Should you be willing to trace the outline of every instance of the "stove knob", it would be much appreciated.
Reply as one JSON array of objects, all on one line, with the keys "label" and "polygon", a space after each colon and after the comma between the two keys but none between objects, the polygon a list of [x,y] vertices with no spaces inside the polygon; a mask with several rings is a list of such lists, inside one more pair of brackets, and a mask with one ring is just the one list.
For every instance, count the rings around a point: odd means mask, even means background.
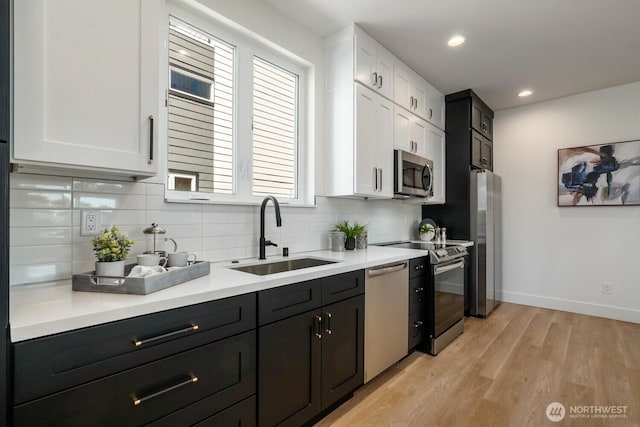
[{"label": "stove knob", "polygon": [[447,251],[443,249],[440,249],[436,251],[436,254],[441,257],[447,256]]}]

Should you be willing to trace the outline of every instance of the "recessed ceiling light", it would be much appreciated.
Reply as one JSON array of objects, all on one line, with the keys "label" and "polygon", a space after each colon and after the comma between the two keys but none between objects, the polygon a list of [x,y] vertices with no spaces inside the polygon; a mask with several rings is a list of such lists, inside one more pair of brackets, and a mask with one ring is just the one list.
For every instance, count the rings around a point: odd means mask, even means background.
[{"label": "recessed ceiling light", "polygon": [[523,90],[520,92],[518,94],[519,97],[525,97],[529,96],[533,94],[533,92],[534,91],[526,89],[528,90]]},{"label": "recessed ceiling light", "polygon": [[188,51],[184,50],[185,49],[181,49],[177,51],[179,52],[178,53],[182,54],[180,55],[188,56]]},{"label": "recessed ceiling light", "polygon": [[463,35],[454,35],[454,36],[450,38],[448,42],[448,46],[452,47],[456,47],[461,45],[466,42],[466,37]]}]

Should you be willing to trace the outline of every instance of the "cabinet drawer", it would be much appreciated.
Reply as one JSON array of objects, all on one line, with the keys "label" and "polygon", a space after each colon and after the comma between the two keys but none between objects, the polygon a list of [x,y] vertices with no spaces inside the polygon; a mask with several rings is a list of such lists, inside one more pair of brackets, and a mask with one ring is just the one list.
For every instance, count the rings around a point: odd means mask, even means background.
[{"label": "cabinet drawer", "polygon": [[409,315],[408,336],[408,349],[410,350],[414,348],[422,342],[425,337],[425,332],[426,328],[425,321],[425,315],[424,311],[420,311]]},{"label": "cabinet drawer", "polygon": [[18,343],[14,347],[14,367],[15,371],[14,402],[21,403],[93,380],[201,345],[255,328],[256,324],[256,297],[253,293],[125,320]]},{"label": "cabinet drawer", "polygon": [[418,278],[410,279],[409,284],[409,313],[413,313],[417,311],[424,310],[425,298],[425,280],[419,276]]},{"label": "cabinet drawer", "polygon": [[[216,413],[220,409],[216,406],[208,406],[202,401],[181,410],[175,412],[168,416],[147,425],[147,427],[173,427],[181,425],[187,425],[197,427],[229,426],[248,427],[256,426],[256,396],[254,395],[228,408]],[[216,415],[210,416],[211,413]]]},{"label": "cabinet drawer", "polygon": [[345,273],[324,278],[322,282],[322,304],[324,305],[329,304],[349,298],[358,295],[363,294],[365,291],[364,269],[356,271]]},{"label": "cabinet drawer", "polygon": [[254,330],[243,334],[200,347],[104,378],[100,380],[18,406],[14,408],[14,426],[51,426],[137,426],[151,422],[196,402],[206,399],[224,408],[255,393],[256,387],[256,334]]},{"label": "cabinet drawer", "polygon": [[227,426],[248,427],[257,426],[256,409],[256,398],[253,396],[219,413],[214,416],[194,425],[194,427],[210,427]]},{"label": "cabinet drawer", "polygon": [[420,258],[416,258],[409,260],[409,278],[411,279],[417,277],[423,277],[428,266],[428,261],[426,257],[422,257]]},{"label": "cabinet drawer", "polygon": [[321,293],[322,279],[307,281],[262,291],[258,293],[258,308],[259,306],[258,321],[259,325],[263,325],[321,307]]}]

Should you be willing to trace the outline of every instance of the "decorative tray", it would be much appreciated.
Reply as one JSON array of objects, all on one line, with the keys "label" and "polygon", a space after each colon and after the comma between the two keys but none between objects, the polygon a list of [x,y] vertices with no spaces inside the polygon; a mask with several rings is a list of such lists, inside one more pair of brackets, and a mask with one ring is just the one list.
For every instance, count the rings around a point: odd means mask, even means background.
[{"label": "decorative tray", "polygon": [[90,272],[72,275],[72,289],[75,291],[98,292],[131,294],[146,295],[184,282],[210,274],[210,263],[207,261],[197,261],[189,266],[145,277],[126,277],[136,264],[130,264],[125,267],[125,277],[99,276],[95,275],[95,272]]}]

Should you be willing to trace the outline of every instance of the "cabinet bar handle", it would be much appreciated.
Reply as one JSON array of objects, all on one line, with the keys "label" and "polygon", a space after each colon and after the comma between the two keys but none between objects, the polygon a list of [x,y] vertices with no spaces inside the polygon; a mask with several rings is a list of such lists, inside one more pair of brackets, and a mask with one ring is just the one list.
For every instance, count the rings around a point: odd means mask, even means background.
[{"label": "cabinet bar handle", "polygon": [[158,340],[170,337],[176,335],[193,331],[198,331],[199,327],[196,323],[186,328],[181,329],[163,334],[153,337],[141,340],[135,339],[134,338],[133,342],[136,347],[139,347],[145,344]]},{"label": "cabinet bar handle", "polygon": [[379,178],[379,186],[378,191],[382,191],[383,185],[383,174],[382,176],[383,171],[382,168],[378,168]]},{"label": "cabinet bar handle", "polygon": [[378,175],[377,171],[378,169],[377,167],[373,167],[373,172],[374,178],[373,176],[374,184],[374,191],[378,191]]},{"label": "cabinet bar handle", "polygon": [[410,105],[413,110],[414,102],[414,97],[412,96],[410,96]]},{"label": "cabinet bar handle", "polygon": [[372,75],[372,80],[371,84],[372,86],[376,86],[378,83],[378,76],[377,72],[373,72]]},{"label": "cabinet bar handle", "polygon": [[431,119],[433,115],[433,112],[431,108],[429,110],[429,118]]},{"label": "cabinet bar handle", "polygon": [[383,77],[384,76],[380,75],[378,77],[378,83],[377,87],[380,88],[382,88],[383,82]]},{"label": "cabinet bar handle", "polygon": [[314,319],[314,332],[315,336],[319,339],[322,339],[321,328],[322,319],[321,316],[317,315],[316,315]]},{"label": "cabinet bar handle", "polygon": [[150,128],[149,135],[150,135],[149,142],[149,155],[148,164],[153,164],[154,158],[154,119],[153,115],[149,115],[148,120],[149,118],[149,124]]},{"label": "cabinet bar handle", "polygon": [[332,335],[331,324],[331,317],[332,317],[331,313],[327,312],[326,314],[325,312],[325,319],[326,325],[324,329],[325,332],[330,335],[331,333]]},{"label": "cabinet bar handle", "polygon": [[414,110],[415,108],[417,111],[418,107],[418,98],[415,98],[415,106]]},{"label": "cabinet bar handle", "polygon": [[190,375],[190,378],[187,380],[166,388],[157,392],[141,397],[132,396],[132,399],[134,406],[138,406],[144,402],[150,399],[154,398],[171,391],[187,385],[194,383],[198,381],[198,377],[194,375]]}]

